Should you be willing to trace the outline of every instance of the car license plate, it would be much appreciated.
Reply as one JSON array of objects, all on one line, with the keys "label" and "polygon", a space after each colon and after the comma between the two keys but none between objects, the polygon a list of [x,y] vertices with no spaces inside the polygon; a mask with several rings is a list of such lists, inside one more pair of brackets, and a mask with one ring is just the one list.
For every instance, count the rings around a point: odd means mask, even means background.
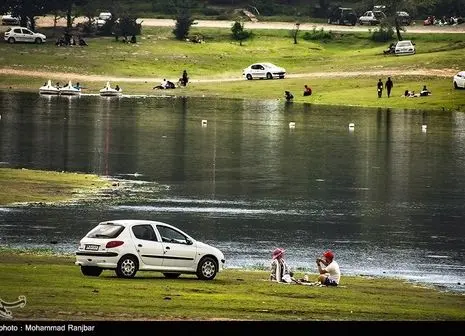
[{"label": "car license plate", "polygon": [[95,251],[99,250],[99,245],[90,244],[86,244],[85,246],[85,250],[90,250]]}]

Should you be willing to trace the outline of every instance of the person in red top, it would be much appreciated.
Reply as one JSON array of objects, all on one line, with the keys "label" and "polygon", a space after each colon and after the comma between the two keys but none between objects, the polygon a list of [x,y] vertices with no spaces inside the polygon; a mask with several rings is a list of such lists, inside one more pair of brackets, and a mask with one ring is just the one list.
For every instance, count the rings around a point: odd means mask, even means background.
[{"label": "person in red top", "polygon": [[306,96],[310,96],[312,94],[312,90],[309,86],[305,85],[304,86],[304,91],[303,95]]}]

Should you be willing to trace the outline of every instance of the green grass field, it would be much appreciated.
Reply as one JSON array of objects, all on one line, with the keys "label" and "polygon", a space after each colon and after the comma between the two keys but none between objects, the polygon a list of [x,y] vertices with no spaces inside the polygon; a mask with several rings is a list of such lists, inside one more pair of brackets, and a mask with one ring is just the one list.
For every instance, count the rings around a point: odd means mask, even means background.
[{"label": "green grass field", "polygon": [[[342,276],[340,287],[323,287],[280,284],[268,281],[269,273],[265,270],[245,270],[226,269],[211,281],[200,281],[194,276],[184,275],[177,279],[165,279],[162,274],[154,272],[139,272],[134,279],[120,279],[111,271],[104,271],[100,277],[86,277],[82,275],[72,256],[56,256],[42,251],[26,253],[2,249],[0,253],[2,294],[1,299],[12,302],[22,295],[27,297],[26,307],[13,309],[14,318],[21,320],[124,320],[196,320],[201,321],[220,320],[281,321],[465,321],[465,296],[436,290],[393,279],[373,278],[358,276]],[[297,277],[304,275],[296,273]]]}]

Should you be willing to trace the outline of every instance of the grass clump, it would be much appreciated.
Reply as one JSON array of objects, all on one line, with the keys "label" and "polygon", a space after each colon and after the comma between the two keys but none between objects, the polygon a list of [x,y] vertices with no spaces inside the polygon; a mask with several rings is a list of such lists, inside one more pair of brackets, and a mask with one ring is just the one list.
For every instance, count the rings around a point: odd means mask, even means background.
[{"label": "grass clump", "polygon": [[110,188],[111,182],[96,175],[89,174],[71,173],[22,169],[0,168],[0,184],[2,188],[0,192],[0,204],[8,204],[20,202],[58,202],[81,197],[84,195],[94,193],[104,188]]}]

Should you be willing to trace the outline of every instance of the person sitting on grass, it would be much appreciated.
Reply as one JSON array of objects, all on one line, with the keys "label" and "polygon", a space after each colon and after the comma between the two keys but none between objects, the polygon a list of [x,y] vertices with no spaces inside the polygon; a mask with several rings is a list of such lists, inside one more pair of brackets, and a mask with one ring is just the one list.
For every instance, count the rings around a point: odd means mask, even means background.
[{"label": "person sitting on grass", "polygon": [[420,93],[420,96],[427,96],[431,95],[431,93],[427,88],[425,84],[423,87],[423,88]]},{"label": "person sitting on grass", "polygon": [[317,258],[316,261],[317,266],[319,275],[317,280],[321,285],[330,286],[338,286],[339,284],[341,275],[340,270],[338,263],[334,259],[334,253],[329,250],[324,252],[322,256]]},{"label": "person sitting on grass", "polygon": [[290,283],[295,280],[293,278],[293,272],[291,272],[290,268],[284,258],[284,254],[285,250],[281,248],[276,248],[272,254],[272,260],[270,270],[270,280],[272,281]]},{"label": "person sitting on grass", "polygon": [[305,96],[309,96],[312,95],[312,90],[309,86],[305,85],[304,86],[304,91],[303,95]]}]

